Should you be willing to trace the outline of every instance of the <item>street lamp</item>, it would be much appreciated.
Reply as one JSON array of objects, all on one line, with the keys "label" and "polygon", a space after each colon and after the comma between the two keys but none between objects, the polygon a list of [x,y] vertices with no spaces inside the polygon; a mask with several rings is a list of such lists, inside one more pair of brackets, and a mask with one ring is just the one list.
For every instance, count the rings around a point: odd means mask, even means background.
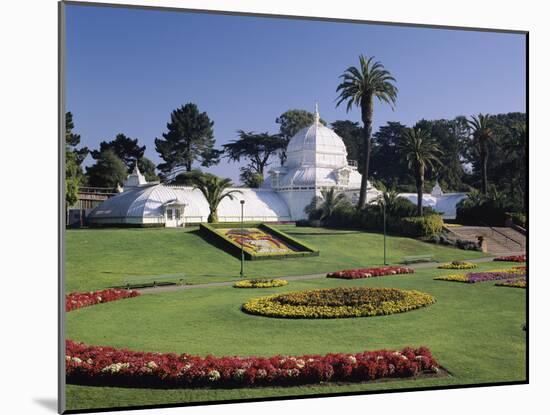
[{"label": "street lamp", "polygon": [[384,238],[383,242],[384,250],[384,265],[387,265],[386,254],[386,203],[384,199],[383,206],[383,228]]},{"label": "street lamp", "polygon": [[240,237],[241,245],[241,262],[240,277],[244,279],[244,231],[243,227],[244,217],[244,205],[245,201],[244,200],[240,200],[241,208],[241,239]]}]

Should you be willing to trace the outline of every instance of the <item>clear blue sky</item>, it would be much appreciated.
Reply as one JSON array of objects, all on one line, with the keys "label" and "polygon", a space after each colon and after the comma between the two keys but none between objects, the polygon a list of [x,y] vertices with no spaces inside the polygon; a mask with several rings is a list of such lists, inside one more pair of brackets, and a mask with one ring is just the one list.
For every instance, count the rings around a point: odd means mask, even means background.
[{"label": "clear blue sky", "polygon": [[[383,104],[376,104],[374,130],[391,120],[411,125],[421,118],[435,119],[482,113],[500,113],[525,110],[525,35],[297,20],[68,5],[67,10],[67,34],[66,85],[67,110],[73,113],[77,133],[81,134],[83,145],[96,149],[100,141],[113,139],[117,133],[123,133],[147,145],[146,155],[156,163],[160,162],[153,140],[164,132],[172,109],[192,101],[213,120],[217,147],[236,138],[236,130],[278,132],[276,117],[291,107],[313,111],[315,100],[319,103],[321,117],[330,122],[339,119],[361,120],[358,109],[346,114],[345,106],[335,107],[336,89],[339,75],[350,65],[358,65],[358,54],[375,55],[396,78],[399,94],[395,112]],[[238,180],[238,165],[223,161],[210,172]]]}]

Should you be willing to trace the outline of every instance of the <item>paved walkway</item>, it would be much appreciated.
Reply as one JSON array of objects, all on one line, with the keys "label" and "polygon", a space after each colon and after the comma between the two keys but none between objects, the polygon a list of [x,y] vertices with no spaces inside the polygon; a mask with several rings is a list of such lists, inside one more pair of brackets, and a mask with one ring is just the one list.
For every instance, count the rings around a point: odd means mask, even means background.
[{"label": "paved walkway", "polygon": [[[175,291],[202,288],[228,286],[232,286],[236,281],[225,281],[223,282],[216,282],[186,285],[170,285],[137,289],[141,294],[152,293],[158,293]],[[276,278],[283,278],[289,281],[326,278],[326,271],[325,273],[304,275],[273,277]],[[427,263],[415,264],[407,265],[411,268],[418,269],[434,268],[441,264],[436,262],[431,262]],[[494,257],[489,257],[479,258],[468,260],[468,262],[481,263],[489,262],[493,261]]]}]

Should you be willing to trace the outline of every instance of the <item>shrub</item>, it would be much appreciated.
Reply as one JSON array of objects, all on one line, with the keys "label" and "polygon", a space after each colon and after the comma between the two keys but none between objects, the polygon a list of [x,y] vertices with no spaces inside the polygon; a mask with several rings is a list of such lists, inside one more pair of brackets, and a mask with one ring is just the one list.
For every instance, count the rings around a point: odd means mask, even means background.
[{"label": "shrub", "polygon": [[411,217],[403,218],[396,223],[394,226],[400,229],[401,233],[406,235],[419,237],[424,236],[432,236],[441,233],[443,226],[443,220],[441,215],[437,214],[433,214],[420,217]]},{"label": "shrub", "polygon": [[253,279],[249,280],[243,280],[236,282],[233,286],[236,288],[267,288],[284,286],[288,284],[288,280],[278,279]]},{"label": "shrub", "polygon": [[[466,240],[456,238],[449,238],[447,234],[443,233],[437,235],[433,235],[426,238],[425,241],[428,242],[443,245],[450,246],[454,246],[460,249],[467,250],[473,250],[477,251],[481,250],[481,249],[478,243],[474,241]],[[448,224],[445,225],[448,226]]]},{"label": "shrub", "polygon": [[523,228],[526,228],[526,215],[522,213],[517,212],[513,212],[508,214],[512,220],[513,223]]},{"label": "shrub", "polygon": [[275,295],[253,299],[243,304],[242,309],[247,313],[265,316],[283,318],[337,318],[362,317],[384,315],[403,312],[423,307],[435,303],[435,298],[428,294],[422,292],[388,288],[354,287],[350,288],[335,288],[312,290]]}]

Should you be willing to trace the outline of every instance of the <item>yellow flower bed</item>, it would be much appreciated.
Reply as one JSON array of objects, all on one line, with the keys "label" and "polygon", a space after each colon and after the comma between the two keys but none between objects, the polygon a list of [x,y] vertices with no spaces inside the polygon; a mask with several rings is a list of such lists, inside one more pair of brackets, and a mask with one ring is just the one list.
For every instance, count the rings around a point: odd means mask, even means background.
[{"label": "yellow flower bed", "polygon": [[254,279],[250,280],[244,280],[236,282],[233,286],[236,288],[267,288],[284,286],[288,284],[288,280],[276,279]]},{"label": "yellow flower bed", "polygon": [[434,280],[454,281],[461,282],[468,282],[468,274],[454,274],[450,275],[435,277]]},{"label": "yellow flower bed", "polygon": [[473,263],[460,261],[454,261],[452,262],[443,264],[437,267],[440,269],[472,269],[477,267],[477,265]]},{"label": "yellow flower bed", "polygon": [[527,283],[526,279],[518,279],[514,280],[502,281],[496,283],[495,285],[497,286],[508,287],[517,288],[521,288],[525,289],[527,287]]},{"label": "yellow flower bed", "polygon": [[335,318],[362,317],[384,315],[409,311],[435,303],[435,298],[428,294],[417,291],[388,288],[352,287],[350,288],[335,288],[303,291],[269,296],[252,299],[242,305],[242,309],[247,313],[272,317],[287,318]]}]

